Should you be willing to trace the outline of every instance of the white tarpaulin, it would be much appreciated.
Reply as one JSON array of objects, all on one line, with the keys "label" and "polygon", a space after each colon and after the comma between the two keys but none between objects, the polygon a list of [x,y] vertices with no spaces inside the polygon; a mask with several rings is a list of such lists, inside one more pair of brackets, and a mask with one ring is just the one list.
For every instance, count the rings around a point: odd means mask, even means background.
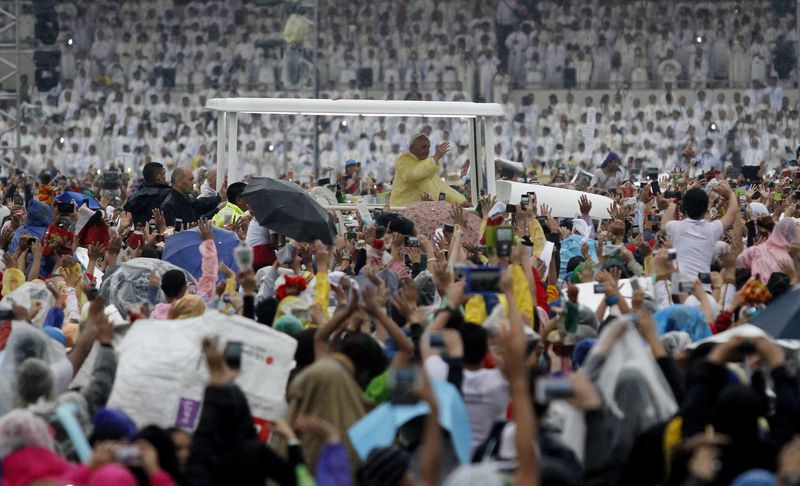
[{"label": "white tarpaulin", "polygon": [[133,324],[118,348],[119,362],[115,383],[107,406],[123,409],[140,427],[151,424],[166,427],[175,426],[190,430],[196,429],[208,375],[207,366],[201,348],[204,336],[218,335],[222,347],[229,341],[241,341],[243,345],[240,374],[236,380],[248,399],[254,422],[259,425],[282,417],[285,410],[285,391],[297,343],[292,337],[245,318],[212,312],[196,318],[181,320],[141,320]]}]

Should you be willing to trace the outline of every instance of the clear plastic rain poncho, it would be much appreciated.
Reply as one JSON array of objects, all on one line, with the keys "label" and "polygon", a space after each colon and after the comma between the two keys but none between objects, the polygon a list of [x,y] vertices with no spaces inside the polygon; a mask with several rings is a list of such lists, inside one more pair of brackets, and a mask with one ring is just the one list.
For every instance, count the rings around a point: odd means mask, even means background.
[{"label": "clear plastic rain poncho", "polygon": [[[618,319],[602,332],[586,359],[584,368],[602,396],[605,406],[619,419],[624,429],[620,431],[618,439],[632,444],[635,437],[644,431],[671,418],[679,410],[670,388],[648,346],[642,339],[632,322],[631,318],[626,316]],[[571,411],[567,410],[562,437],[564,441],[578,456],[582,461],[585,447],[585,424],[583,414],[570,406]],[[627,326],[628,329],[611,348],[605,358],[596,351],[603,348],[616,326]]]},{"label": "clear plastic rain poncho", "polygon": [[[66,389],[72,376],[71,370],[72,366],[68,363],[65,348],[42,331],[24,321],[12,321],[12,329],[5,348],[0,354],[0,416],[15,408],[17,393],[17,379],[19,366],[28,358],[37,358],[48,364],[54,372],[56,393],[61,393]],[[65,370],[70,370],[69,377],[66,376]]]},{"label": "clear plastic rain poncho", "polygon": [[[99,292],[108,302],[116,307],[122,316],[128,316],[128,310],[143,302],[147,302],[150,289],[149,280],[150,272],[154,271],[160,276],[172,269],[183,270],[186,276],[187,285],[197,284],[196,279],[189,273],[172,264],[162,260],[147,258],[135,258],[115,266],[108,270],[100,287]],[[159,287],[157,294],[156,302],[149,302],[153,304],[166,302],[166,298]]]},{"label": "clear plastic rain poncho", "polygon": [[5,310],[12,310],[11,300],[27,309],[32,309],[34,303],[42,304],[37,312],[31,317],[31,323],[40,328],[41,328],[49,310],[54,306],[56,302],[53,295],[44,283],[40,282],[27,282],[5,296],[0,303],[0,309]]},{"label": "clear plastic rain poncho", "polygon": [[[596,373],[594,381],[605,401],[614,413],[628,420],[634,413],[634,407],[639,422],[637,427],[640,432],[670,418],[678,409],[670,388],[648,346],[641,338],[630,318],[621,318],[612,326],[628,326],[629,328],[611,349],[604,361],[597,370],[587,370],[590,376]],[[597,344],[590,353],[586,362],[588,368],[590,361],[604,342],[609,339],[611,327],[599,336]],[[632,397],[624,393],[629,386],[633,388],[642,389],[643,395]],[[625,379],[632,376],[635,380]]]}]

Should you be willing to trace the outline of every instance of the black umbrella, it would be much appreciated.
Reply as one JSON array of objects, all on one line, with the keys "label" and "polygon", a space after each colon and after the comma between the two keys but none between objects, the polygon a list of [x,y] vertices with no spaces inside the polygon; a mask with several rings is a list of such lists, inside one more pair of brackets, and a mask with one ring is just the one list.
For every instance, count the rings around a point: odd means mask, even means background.
[{"label": "black umbrella", "polygon": [[775,339],[800,339],[800,287],[789,291],[777,298],[771,301],[761,313],[753,319],[751,323],[762,329]]},{"label": "black umbrella", "polygon": [[331,245],[337,233],[336,227],[331,216],[312,196],[297,185],[291,182],[269,178],[257,178],[252,180],[242,194],[249,205],[252,213],[258,222],[269,229],[287,237],[304,242],[319,240],[326,244]]}]

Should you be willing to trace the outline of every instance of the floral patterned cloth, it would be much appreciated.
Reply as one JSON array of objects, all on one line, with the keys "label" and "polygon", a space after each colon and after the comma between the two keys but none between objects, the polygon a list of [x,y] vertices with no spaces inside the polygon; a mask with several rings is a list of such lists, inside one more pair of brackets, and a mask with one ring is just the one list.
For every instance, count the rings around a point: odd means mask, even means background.
[{"label": "floral patterned cloth", "polygon": [[[417,232],[431,239],[437,230],[443,228],[445,224],[453,224],[452,212],[452,205],[443,201],[423,201],[414,204],[401,211],[401,214],[414,222]],[[463,228],[462,239],[462,243],[469,245],[477,245],[480,239],[480,231],[482,220],[477,214],[468,210],[463,210],[467,221],[466,228]]]},{"label": "floral patterned cloth", "polygon": [[43,239],[43,256],[50,256],[56,253],[63,255],[72,253],[72,246],[74,238],[74,233],[63,228],[58,227],[51,224],[48,227]]}]

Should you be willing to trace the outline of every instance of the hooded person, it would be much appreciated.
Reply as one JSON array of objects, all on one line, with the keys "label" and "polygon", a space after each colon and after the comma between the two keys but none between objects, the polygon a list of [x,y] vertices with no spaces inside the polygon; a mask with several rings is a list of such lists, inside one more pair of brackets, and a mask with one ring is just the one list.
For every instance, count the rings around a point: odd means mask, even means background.
[{"label": "hooded person", "polygon": [[171,304],[168,315],[168,319],[187,319],[202,316],[205,312],[206,308],[206,304],[199,296],[192,294],[187,294]]},{"label": "hooded person", "polygon": [[411,139],[409,150],[401,154],[395,161],[395,172],[390,199],[391,206],[409,206],[422,200],[422,194],[426,193],[432,197],[437,198],[439,194],[444,193],[447,202],[462,205],[466,200],[463,195],[453,189],[439,177],[440,167],[439,163],[449,148],[449,143],[445,142],[439,146],[433,156],[430,156],[431,142],[425,134],[418,134]]},{"label": "hooded person", "polygon": [[609,324],[592,347],[583,367],[587,376],[599,391],[603,404],[600,409],[586,412],[583,417],[586,429],[576,436],[575,420],[565,421],[565,442],[583,455],[587,485],[616,484],[622,473],[637,436],[653,427],[670,419],[678,409],[672,392],[655,359],[628,317],[623,317]]},{"label": "hooded person", "polygon": [[674,357],[689,346],[692,341],[691,337],[686,331],[670,331],[659,337],[659,340],[667,353],[667,356]]},{"label": "hooded person", "polygon": [[670,306],[655,313],[652,317],[656,324],[656,329],[660,337],[672,331],[682,331],[688,334],[692,341],[697,341],[709,337],[712,333],[704,315],[698,308],[692,306],[676,304]]},{"label": "hooded person", "polygon": [[[80,484],[88,486],[114,485],[119,486],[135,486],[139,483],[129,468],[117,463],[110,463],[93,467],[71,464],[56,453],[48,424],[29,410],[17,409],[0,418],[0,459],[2,459],[3,481],[4,486],[28,486],[34,484]],[[162,469],[156,469],[147,476],[147,484],[154,486],[173,486],[174,482]]]},{"label": "hooded person", "polygon": [[590,238],[591,233],[591,229],[583,219],[577,218],[571,220],[572,233],[560,242],[560,261],[559,278],[564,278],[567,272],[567,267],[570,260],[574,257],[582,255],[582,246],[587,243],[593,261],[597,262],[596,241]]},{"label": "hooded person", "polygon": [[[67,404],[73,409],[79,425],[84,434],[88,436],[92,429],[91,414],[96,408],[91,409],[82,389],[82,392],[74,391],[66,392],[49,402],[41,400],[37,403],[28,406],[29,410],[35,413],[47,423],[53,432],[55,450],[62,457],[72,462],[78,462],[79,458],[75,446],[57,415],[57,409],[61,406]],[[106,393],[103,404],[108,395]]]},{"label": "hooded person", "polygon": [[54,444],[53,439],[46,423],[29,410],[21,409],[16,409],[9,412],[0,418],[0,458],[5,458],[15,451],[27,447],[35,447],[53,451]]},{"label": "hooded person", "polygon": [[276,268],[272,266],[260,268],[256,274],[256,280],[259,285],[259,289],[256,300],[258,302],[271,298],[276,298],[276,285],[279,278],[286,275],[294,275],[294,271],[290,269],[282,267]]},{"label": "hooded person", "polygon": [[[42,361],[48,367],[52,377],[52,387],[48,393],[50,397],[58,395],[66,390],[73,377],[73,365],[67,358],[64,347],[40,330],[26,323],[13,324],[0,364],[0,415],[18,406],[18,378],[25,362],[29,359],[34,358]],[[41,385],[36,385],[38,391]],[[36,390],[30,392],[35,395]]]},{"label": "hooded person", "polygon": [[794,218],[783,218],[777,223],[764,244],[752,246],[744,250],[736,259],[737,266],[749,268],[751,275],[757,276],[764,283],[768,282],[772,273],[782,271],[781,264],[793,265],[793,259],[787,250],[800,241],[800,234],[794,222]]},{"label": "hooded person", "polygon": [[31,411],[23,409],[16,409],[6,414],[0,418],[0,460],[2,460],[3,484],[10,486],[26,486],[41,481],[56,481],[56,484],[66,484],[65,480],[69,477],[75,468],[54,451],[54,443],[48,425]]},{"label": "hooded person", "polygon": [[[288,404],[286,419],[291,423],[304,414],[317,416],[331,423],[339,432],[347,447],[351,465],[360,465],[360,458],[351,445],[347,431],[367,413],[370,403],[364,396],[363,391],[373,379],[384,371],[387,365],[386,355],[381,347],[373,337],[360,333],[352,333],[341,340],[335,353],[324,356],[316,356],[316,360],[295,376],[289,385],[286,397]],[[300,437],[304,456],[310,469],[315,470],[320,453],[325,445],[320,439],[307,434]]]},{"label": "hooded person", "polygon": [[15,230],[8,248],[7,252],[13,254],[19,246],[22,238],[26,236],[35,238],[41,241],[43,238],[52,220],[52,210],[50,206],[35,199],[31,199],[28,204],[25,223]]},{"label": "hooded person", "polygon": [[95,415],[93,419],[93,430],[89,438],[90,443],[93,444],[99,441],[109,440],[120,441],[131,441],[137,432],[137,427],[133,420],[120,409],[102,407]]},{"label": "hooded person", "polygon": [[25,283],[27,279],[26,275],[20,270],[16,268],[8,268],[3,272],[2,285],[2,290],[0,294],[4,297],[11,293]]},{"label": "hooded person", "polygon": [[426,309],[432,312],[439,308],[441,304],[441,297],[438,292],[436,286],[436,282],[431,272],[427,270],[423,270],[414,279],[414,284],[417,290],[417,305]]},{"label": "hooded person", "polygon": [[272,327],[278,331],[294,337],[303,331],[303,321],[292,315],[284,315],[275,320]]}]

